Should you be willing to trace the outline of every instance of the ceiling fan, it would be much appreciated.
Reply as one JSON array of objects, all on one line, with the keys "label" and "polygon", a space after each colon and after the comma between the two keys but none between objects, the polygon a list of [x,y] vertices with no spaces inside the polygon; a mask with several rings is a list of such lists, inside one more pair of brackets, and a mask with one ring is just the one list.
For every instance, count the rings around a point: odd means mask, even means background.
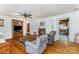
[{"label": "ceiling fan", "polygon": [[32,14],[24,13],[19,13],[18,17],[19,16],[23,16],[25,18],[32,18]]}]

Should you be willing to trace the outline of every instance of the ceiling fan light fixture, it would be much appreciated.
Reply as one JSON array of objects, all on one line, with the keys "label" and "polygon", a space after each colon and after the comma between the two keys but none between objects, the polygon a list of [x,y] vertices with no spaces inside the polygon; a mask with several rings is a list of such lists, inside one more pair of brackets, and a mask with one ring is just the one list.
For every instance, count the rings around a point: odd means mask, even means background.
[{"label": "ceiling fan light fixture", "polygon": [[23,16],[25,18],[32,18],[32,14],[23,13],[19,13],[20,15],[18,16]]}]

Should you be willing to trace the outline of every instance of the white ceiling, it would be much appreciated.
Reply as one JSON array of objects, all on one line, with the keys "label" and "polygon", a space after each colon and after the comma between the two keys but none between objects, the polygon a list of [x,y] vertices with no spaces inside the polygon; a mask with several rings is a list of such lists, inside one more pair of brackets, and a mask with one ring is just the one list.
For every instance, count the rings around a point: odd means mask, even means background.
[{"label": "white ceiling", "polygon": [[27,13],[31,13],[33,16],[33,18],[39,18],[52,16],[61,14],[75,11],[75,7],[76,9],[79,8],[79,5],[71,4],[0,4],[0,14],[14,17],[19,17],[15,15],[19,14],[17,13],[22,13],[26,12]]}]

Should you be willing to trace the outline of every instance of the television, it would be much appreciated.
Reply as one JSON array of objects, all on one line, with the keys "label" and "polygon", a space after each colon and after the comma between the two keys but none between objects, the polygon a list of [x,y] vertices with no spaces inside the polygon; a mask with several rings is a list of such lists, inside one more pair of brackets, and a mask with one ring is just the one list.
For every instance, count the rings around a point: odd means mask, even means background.
[{"label": "television", "polygon": [[22,26],[14,26],[14,31],[19,32],[21,32],[22,28]]}]

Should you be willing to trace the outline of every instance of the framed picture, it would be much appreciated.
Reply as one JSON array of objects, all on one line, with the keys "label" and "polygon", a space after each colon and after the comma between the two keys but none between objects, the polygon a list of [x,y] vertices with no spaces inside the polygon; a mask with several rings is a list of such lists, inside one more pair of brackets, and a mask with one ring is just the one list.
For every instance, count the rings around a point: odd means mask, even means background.
[{"label": "framed picture", "polygon": [[3,27],[4,25],[4,19],[0,19],[0,27]]}]

